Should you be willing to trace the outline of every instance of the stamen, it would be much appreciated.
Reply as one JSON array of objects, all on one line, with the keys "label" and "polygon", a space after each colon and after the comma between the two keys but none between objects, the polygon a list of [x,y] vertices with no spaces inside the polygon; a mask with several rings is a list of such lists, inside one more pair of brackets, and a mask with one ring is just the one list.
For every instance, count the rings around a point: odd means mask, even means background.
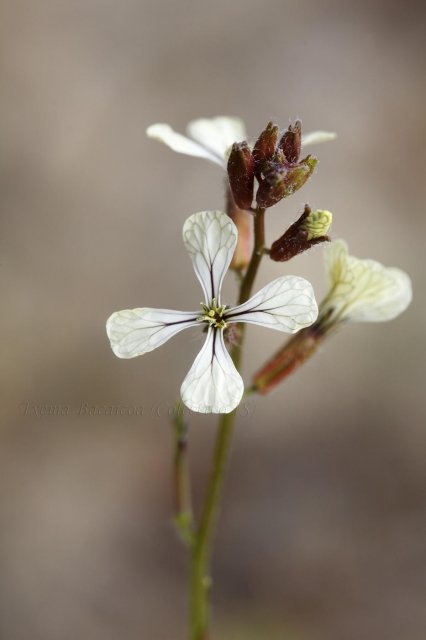
[{"label": "stamen", "polygon": [[202,310],[202,315],[198,317],[198,320],[202,322],[208,322],[211,327],[223,329],[226,328],[227,324],[223,316],[227,305],[222,305],[218,306],[214,297],[209,306],[200,302]]}]

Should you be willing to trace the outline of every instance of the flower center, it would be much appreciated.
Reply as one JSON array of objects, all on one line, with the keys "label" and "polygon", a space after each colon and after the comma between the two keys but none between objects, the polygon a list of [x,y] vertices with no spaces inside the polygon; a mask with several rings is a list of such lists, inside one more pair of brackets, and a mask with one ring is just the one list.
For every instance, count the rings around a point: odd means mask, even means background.
[{"label": "flower center", "polygon": [[201,302],[202,314],[198,319],[203,322],[208,322],[211,327],[223,329],[226,328],[227,324],[223,316],[227,305],[222,305],[218,306],[214,297],[209,306]]}]

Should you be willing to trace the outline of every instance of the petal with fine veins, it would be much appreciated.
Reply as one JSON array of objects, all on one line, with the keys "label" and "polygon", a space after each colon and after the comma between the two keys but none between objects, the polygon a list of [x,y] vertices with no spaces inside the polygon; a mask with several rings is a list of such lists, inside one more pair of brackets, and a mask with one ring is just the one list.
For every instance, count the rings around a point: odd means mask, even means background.
[{"label": "petal with fine veins", "polygon": [[397,268],[385,268],[380,264],[372,260],[368,262],[375,264],[370,266],[368,277],[369,282],[364,291],[362,297],[358,305],[353,305],[349,312],[348,319],[352,321],[363,322],[379,322],[391,320],[407,309],[412,299],[411,281],[408,275],[403,271]]},{"label": "petal with fine veins", "polygon": [[321,143],[331,141],[337,138],[337,134],[333,132],[323,131],[313,131],[315,132],[310,132],[302,135],[302,148],[308,145]]},{"label": "petal with fine veins", "polygon": [[159,124],[154,124],[147,128],[146,133],[148,137],[155,139],[163,143],[174,151],[186,155],[204,158],[222,166],[223,166],[223,160],[203,146],[176,132],[167,124],[157,123]]},{"label": "petal with fine veins", "polygon": [[199,143],[212,151],[221,158],[222,163],[224,166],[226,154],[233,143],[245,140],[247,135],[244,123],[239,117],[218,116],[210,119],[206,118],[199,118],[188,123],[187,130],[188,134]]},{"label": "petal with fine veins", "polygon": [[307,326],[311,325],[317,318],[318,310],[312,286],[307,280],[294,276],[284,276],[276,279],[262,289],[245,303],[234,308],[227,310],[224,315],[225,323],[240,322],[245,322],[259,325],[289,333],[294,333]]},{"label": "petal with fine veins", "polygon": [[192,260],[194,269],[204,291],[206,304],[209,304],[214,297],[220,305],[220,290],[223,279],[233,256],[237,240],[237,230],[230,217],[219,211],[207,211],[194,214],[187,219],[183,228],[183,240]]},{"label": "petal with fine veins", "polygon": [[403,271],[392,267],[386,267],[374,260],[368,259],[360,259],[349,255],[347,244],[340,239],[331,243],[324,252],[326,267],[330,283],[330,291],[322,306],[322,312],[330,309],[336,318],[342,320],[346,319],[350,321],[378,322],[394,319],[408,307],[412,298],[412,290],[410,277]]},{"label": "petal with fine veins", "polygon": [[229,413],[237,407],[241,400],[244,389],[243,381],[225,347],[223,337],[223,331],[209,328],[206,340],[200,352],[194,362],[181,387],[182,400],[187,407],[194,411],[202,413]]},{"label": "petal with fine veins", "polygon": [[199,324],[197,312],[186,312],[160,309],[142,308],[123,310],[112,314],[107,321],[106,328],[114,354],[121,358],[132,358],[153,350],[164,343],[177,333],[189,327]]}]

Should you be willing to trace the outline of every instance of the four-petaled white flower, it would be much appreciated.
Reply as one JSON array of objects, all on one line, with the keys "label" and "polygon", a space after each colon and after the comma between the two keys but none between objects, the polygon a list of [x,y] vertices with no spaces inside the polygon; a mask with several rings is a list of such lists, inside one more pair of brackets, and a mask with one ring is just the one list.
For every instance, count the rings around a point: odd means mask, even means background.
[{"label": "four-petaled white flower", "polygon": [[390,320],[396,317],[408,307],[412,298],[411,280],[405,272],[397,268],[386,267],[374,260],[368,259],[360,259],[349,255],[347,245],[342,239],[328,244],[325,248],[325,263],[329,281],[329,292],[320,307],[320,317],[328,324],[332,325],[343,321],[378,322]]},{"label": "four-petaled white flower", "polygon": [[[148,136],[165,144],[176,152],[192,156],[205,158],[226,168],[229,151],[233,143],[247,140],[247,135],[244,123],[240,118],[228,116],[218,116],[213,118],[201,118],[190,121],[187,127],[188,137],[176,132],[167,124],[160,123],[151,125],[146,132]],[[335,133],[324,131],[316,131],[302,135],[302,147],[335,139]]]},{"label": "four-petaled white flower", "polygon": [[201,324],[207,327],[207,337],[181,387],[181,395],[184,403],[192,410],[203,413],[229,413],[239,405],[244,391],[243,382],[225,346],[223,332],[230,323],[245,322],[263,326],[290,333],[294,333],[314,322],[317,317],[318,310],[311,284],[303,278],[292,276],[279,277],[263,288],[248,301],[236,307],[228,307],[221,301],[221,285],[233,255],[237,240],[237,228],[226,214],[216,211],[206,211],[194,214],[187,219],[183,228],[183,240],[192,260],[194,269],[203,289],[204,295],[201,311],[187,312],[162,309],[140,308],[116,312],[107,320],[107,332],[113,352],[120,358],[132,358],[155,349],[181,330]]}]

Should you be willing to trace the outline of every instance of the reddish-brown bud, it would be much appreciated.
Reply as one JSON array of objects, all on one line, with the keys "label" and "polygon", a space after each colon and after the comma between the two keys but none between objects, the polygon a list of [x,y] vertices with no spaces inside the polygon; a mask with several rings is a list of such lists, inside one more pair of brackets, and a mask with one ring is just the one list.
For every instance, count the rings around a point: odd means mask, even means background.
[{"label": "reddish-brown bud", "polygon": [[256,171],[261,171],[265,162],[273,160],[275,153],[279,131],[279,127],[271,122],[269,122],[264,130],[260,135],[255,144],[253,150],[253,155],[255,162],[255,167]]},{"label": "reddish-brown bud", "polygon": [[291,195],[303,186],[312,174],[318,161],[313,156],[308,156],[297,165],[270,163],[263,173],[263,178],[260,183],[256,197],[257,202],[260,207],[267,208],[276,204],[282,199]]},{"label": "reddish-brown bud", "polygon": [[290,125],[282,137],[278,146],[283,152],[287,161],[293,164],[298,162],[300,156],[302,136],[301,131],[301,121],[296,121],[294,125]]},{"label": "reddish-brown bud", "polygon": [[275,163],[269,163],[265,169],[256,194],[256,200],[259,206],[266,208],[270,207],[279,202],[284,197],[286,185],[285,183],[286,167],[283,165]]},{"label": "reddish-brown bud", "polygon": [[329,237],[325,235],[331,224],[332,216],[330,212],[320,210],[312,213],[310,207],[306,205],[303,213],[297,221],[291,225],[283,235],[271,245],[269,254],[272,260],[284,262],[309,249],[316,244],[329,241]]},{"label": "reddish-brown bud", "polygon": [[254,177],[254,158],[246,141],[239,143],[234,143],[230,154],[227,167],[228,171],[229,182],[235,202],[240,209],[247,209],[251,207],[253,199]]}]

